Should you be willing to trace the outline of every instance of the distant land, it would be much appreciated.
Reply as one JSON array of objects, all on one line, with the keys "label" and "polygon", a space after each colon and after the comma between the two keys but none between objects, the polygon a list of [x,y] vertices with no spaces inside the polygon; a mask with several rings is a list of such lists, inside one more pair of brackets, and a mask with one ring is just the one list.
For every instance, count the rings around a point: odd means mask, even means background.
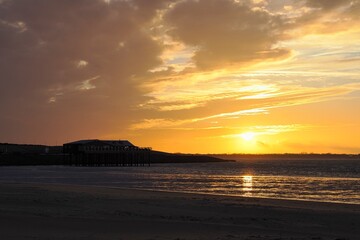
[{"label": "distant land", "polygon": [[[151,164],[162,163],[195,163],[218,162],[250,161],[281,160],[360,160],[360,154],[335,154],[327,153],[323,154],[309,153],[302,153],[298,154],[294,153],[274,154],[195,154],[173,153],[169,153],[160,151],[150,150],[150,160]],[[0,166],[32,165],[63,165],[64,161],[63,146],[53,146],[28,144],[0,143]]]},{"label": "distant land", "polygon": [[[63,146],[49,146],[45,145],[25,144],[0,143],[0,166],[32,165],[64,165],[64,160],[65,154],[63,154]],[[226,159],[222,159],[215,157],[206,155],[198,154],[192,154],[170,153],[158,151],[150,150],[150,160],[151,164],[160,163],[181,163],[216,162],[230,162],[233,160]]]},{"label": "distant land", "polygon": [[360,154],[343,154],[321,153],[285,153],[283,154],[208,154],[208,156],[226,160],[245,161],[252,161],[273,160],[360,160]]}]

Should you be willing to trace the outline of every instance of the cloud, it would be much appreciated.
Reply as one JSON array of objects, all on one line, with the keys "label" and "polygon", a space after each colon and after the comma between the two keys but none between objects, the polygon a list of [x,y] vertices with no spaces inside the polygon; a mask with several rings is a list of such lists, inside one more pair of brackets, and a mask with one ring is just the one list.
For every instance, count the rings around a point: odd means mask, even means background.
[{"label": "cloud", "polygon": [[306,34],[326,34],[357,29],[358,29],[360,10],[360,0],[339,0],[335,1],[319,0],[307,0],[301,8],[305,10],[302,15],[295,19],[295,23],[294,26],[301,35]]},{"label": "cloud", "polygon": [[285,23],[281,17],[260,9],[254,9],[249,5],[243,4],[239,1],[226,0],[222,1],[214,0],[199,0],[197,1],[181,1],[165,14],[164,19],[171,29],[168,33],[175,39],[196,48],[193,59],[198,67],[203,68],[215,68],[236,65],[241,65],[245,66],[251,63],[269,60],[287,58],[290,54],[290,50],[282,47],[278,45],[279,41],[285,38],[283,31]]},{"label": "cloud", "polygon": [[220,137],[227,138],[239,138],[243,136],[250,133],[254,136],[269,135],[275,135],[283,133],[290,132],[299,131],[310,127],[305,125],[297,124],[292,124],[288,125],[279,125],[259,126],[255,126],[244,129],[242,133],[232,134],[223,135]]},{"label": "cloud", "polygon": [[241,117],[242,116],[246,116],[263,114],[267,114],[267,110],[259,108],[253,108],[255,109],[238,110],[240,111],[230,112],[220,113],[213,115],[206,116],[197,118],[177,120],[173,119],[145,119],[144,121],[136,123],[131,125],[131,129],[133,130],[146,129],[150,129],[154,128],[161,129],[172,128],[185,125],[188,124],[196,124],[196,123],[214,119],[235,118]]},{"label": "cloud", "polygon": [[[358,44],[349,40],[358,38],[360,1],[290,0],[277,1],[267,0],[249,0],[245,1],[227,0],[133,0],[0,0],[0,141],[33,142],[33,138],[42,143],[58,138],[59,142],[80,138],[104,136],[121,136],[125,138],[140,129],[163,129],[164,136],[167,129],[217,129],[221,126],[233,127],[244,119],[255,119],[257,115],[271,114],[273,109],[343,98],[347,94],[359,90],[357,61],[359,57],[357,53]],[[320,34],[339,32],[353,32],[335,41],[338,34],[319,36]],[[333,40],[324,41],[333,35]]]},{"label": "cloud", "polygon": [[334,1],[322,0],[307,0],[306,3],[307,6],[313,8],[317,8],[328,11],[328,10],[332,10],[340,7],[347,6],[348,6],[354,2],[356,2],[357,1],[347,0],[338,0]]},{"label": "cloud", "polygon": [[[131,116],[132,107],[142,101],[142,94],[133,78],[144,74],[161,63],[162,45],[153,39],[148,29],[151,22],[165,1],[146,1],[138,0],[132,1],[68,0],[58,1],[36,0],[5,0],[0,3],[0,105],[2,112],[0,119],[0,132],[4,140],[11,141],[11,136],[24,135],[24,141],[28,141],[40,134],[46,139],[46,134],[74,137],[83,135],[92,136],[101,131],[108,131],[111,127],[100,130],[96,126],[114,125],[113,121],[117,121],[120,126],[131,120],[122,116]],[[50,132],[40,131],[44,126]]]},{"label": "cloud", "polygon": [[[345,95],[359,90],[360,86],[357,82],[338,86],[331,86],[319,88],[315,87],[301,87],[297,85],[289,86],[272,86],[272,88],[266,85],[262,87],[256,88],[256,85],[251,88],[244,87],[234,96],[230,96],[228,99],[224,96],[218,99],[214,99],[210,96],[207,100],[203,99],[203,106],[195,105],[196,109],[196,114],[188,108],[182,108],[181,117],[177,114],[171,112],[177,109],[169,109],[174,106],[182,107],[182,105],[173,105],[174,103],[167,105],[167,101],[163,107],[169,106],[168,109],[162,109],[162,114],[163,118],[148,118],[131,125],[130,129],[134,130],[145,129],[171,129],[175,127],[197,127],[200,122],[205,126],[205,122],[209,122],[215,119],[221,122],[228,119],[234,119],[242,117],[265,114],[269,114],[274,109],[309,104],[326,101],[333,99],[337,99],[344,98]],[[186,96],[191,99],[197,99],[195,91],[193,96]],[[215,109],[214,114],[208,115],[212,112],[207,108]],[[193,117],[197,114],[208,114],[203,116]],[[171,118],[176,115],[178,118]],[[271,94],[268,93],[271,88]],[[219,106],[222,108],[215,108]]]}]

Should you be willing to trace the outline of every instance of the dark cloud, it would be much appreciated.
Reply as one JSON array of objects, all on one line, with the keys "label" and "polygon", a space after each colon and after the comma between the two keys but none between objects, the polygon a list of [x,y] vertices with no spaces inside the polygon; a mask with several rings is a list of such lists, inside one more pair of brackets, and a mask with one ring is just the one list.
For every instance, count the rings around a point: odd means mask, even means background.
[{"label": "dark cloud", "polygon": [[50,134],[59,134],[59,138],[63,138],[65,130],[68,137],[72,137],[103,133],[118,125],[118,131],[130,118],[132,106],[142,99],[132,78],[139,75],[160,64],[159,56],[163,47],[149,35],[146,28],[164,2],[136,0],[132,1],[68,0],[31,0],[8,0],[0,2],[0,106],[1,110],[0,123],[1,141],[10,140],[15,136],[24,134],[24,142]]},{"label": "dark cloud", "polygon": [[349,7],[344,11],[344,15],[351,18],[351,19],[356,21],[357,25],[359,22],[358,22],[360,19],[360,0],[354,0],[348,5]]},{"label": "dark cloud", "polygon": [[197,1],[184,1],[179,3],[165,15],[165,19],[172,29],[169,33],[176,39],[182,41],[187,44],[196,47],[197,50],[194,57],[197,66],[204,68],[231,65],[247,64],[260,61],[285,57],[289,55],[289,50],[275,45],[285,37],[283,33],[285,22],[281,17],[272,15],[266,11],[258,9],[254,10],[249,5],[245,5],[231,0],[199,0]]},{"label": "dark cloud", "polygon": [[359,24],[360,6],[360,0],[338,0],[334,1],[322,0],[307,0],[304,6],[310,9],[310,11],[308,11],[296,19],[296,25],[295,27],[300,29],[303,28],[302,34],[306,34],[307,32],[314,33],[325,33],[325,34],[334,32],[345,31]]},{"label": "dark cloud", "polygon": [[316,8],[320,8],[325,10],[329,10],[337,8],[345,5],[349,5],[349,4],[354,1],[351,0],[307,0],[305,4],[309,7]]}]

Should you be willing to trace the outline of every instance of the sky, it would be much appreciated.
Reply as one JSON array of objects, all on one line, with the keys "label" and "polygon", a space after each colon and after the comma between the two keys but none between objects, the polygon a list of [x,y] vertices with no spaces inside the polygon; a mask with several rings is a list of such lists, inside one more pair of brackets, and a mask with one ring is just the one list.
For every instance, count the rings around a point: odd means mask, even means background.
[{"label": "sky", "polygon": [[0,142],[58,145],[81,139],[127,139],[136,145],[169,152],[204,153],[360,153],[360,0],[143,0],[0,0]]}]

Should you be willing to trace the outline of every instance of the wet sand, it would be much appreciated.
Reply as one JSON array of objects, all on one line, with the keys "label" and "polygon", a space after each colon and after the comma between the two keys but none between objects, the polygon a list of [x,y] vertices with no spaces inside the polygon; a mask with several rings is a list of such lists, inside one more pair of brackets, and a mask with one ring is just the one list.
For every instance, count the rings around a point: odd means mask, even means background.
[{"label": "wet sand", "polygon": [[287,239],[298,240],[360,240],[360,205],[265,199],[220,196],[197,194],[177,193],[82,186],[45,184],[0,184],[0,239],[8,240],[27,239],[49,239],[53,240],[62,239],[118,239],[170,239],[174,240],[197,239],[214,239],[283,240]]}]

